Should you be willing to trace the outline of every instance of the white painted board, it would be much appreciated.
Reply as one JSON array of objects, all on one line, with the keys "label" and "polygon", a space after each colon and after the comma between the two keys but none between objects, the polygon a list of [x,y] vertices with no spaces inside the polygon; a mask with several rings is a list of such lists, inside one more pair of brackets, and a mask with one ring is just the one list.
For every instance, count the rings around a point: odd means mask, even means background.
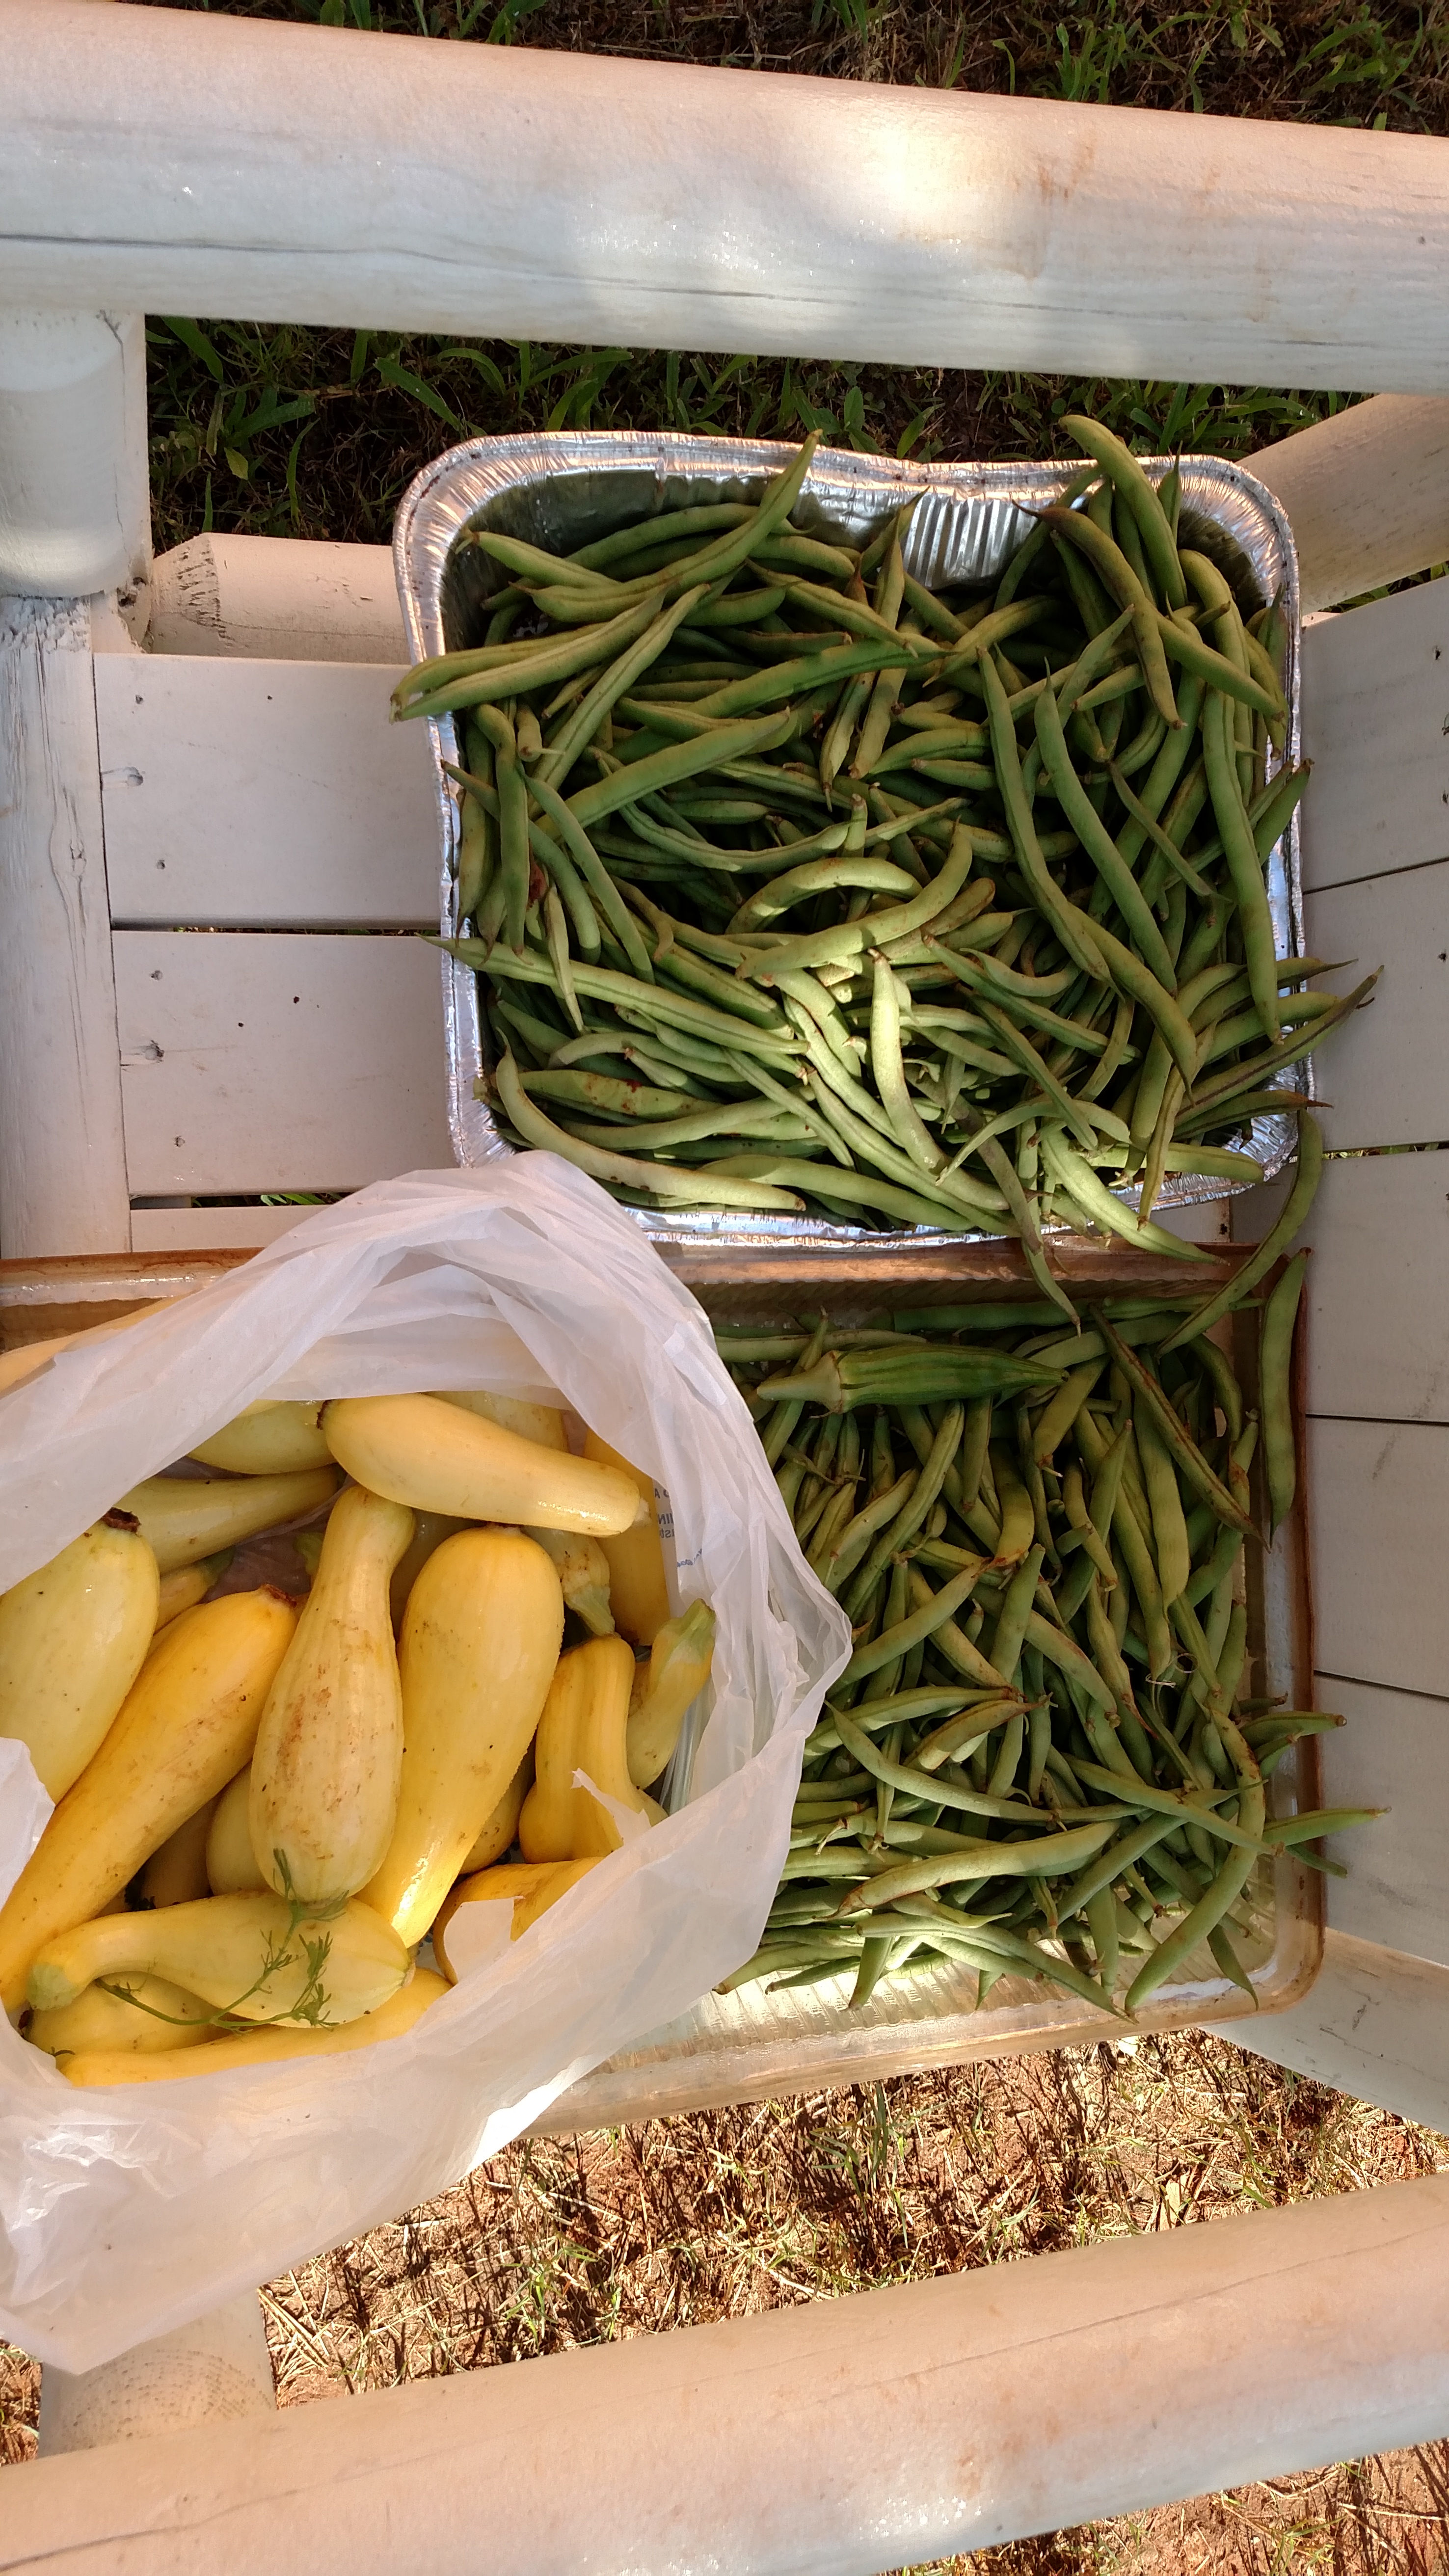
[{"label": "white painted board", "polygon": [[248,1205],[209,1205],[131,1208],[132,1250],[144,1253],[157,1252],[262,1248],[298,1223],[310,1212],[307,1208]]},{"label": "white painted board", "polygon": [[1318,1668],[1327,1675],[1436,1696],[1449,1693],[1449,1428],[1438,1425],[1361,1422],[1310,1417],[1306,1427]]},{"label": "white painted board", "polygon": [[1332,1147],[1346,1148],[1449,1141],[1449,860],[1312,894],[1305,905],[1310,954],[1350,962],[1323,982],[1325,989],[1347,991],[1375,967],[1383,970],[1371,1001],[1330,1033],[1317,1062],[1325,1141]]},{"label": "white painted board", "polygon": [[1401,1421],[1449,1422],[1449,1151],[1331,1158],[1301,1240],[1314,1247],[1308,1271],[1307,1401],[1310,1413]]},{"label": "white painted board", "polygon": [[0,1254],[9,1258],[129,1249],[127,1187],[116,1063],[116,1008],[112,977],[88,611],[83,601],[16,598],[0,602]]},{"label": "white painted board", "polygon": [[1303,637],[1302,694],[1303,749],[1314,770],[1302,802],[1304,887],[1321,888],[1449,858],[1449,583],[1438,580],[1311,626]]},{"label": "white painted board", "polygon": [[[1327,1936],[1323,1969],[1305,1999],[1285,2011],[1226,2026],[1219,2035],[1360,2100],[1367,2100],[1438,2131],[1449,2131],[1449,1970],[1331,1930]],[[1332,2290],[1326,2290],[1326,2313],[1342,2313]]]},{"label": "white painted board", "polygon": [[876,81],[812,80],[515,46],[453,45],[194,12],[81,7],[70,0],[7,0],[0,116],[0,227],[12,302],[322,324],[912,364],[1433,393],[1449,390],[1442,282],[1449,259],[1449,206],[1436,137],[1177,115]]},{"label": "white painted board", "polygon": [[425,725],[389,722],[389,695],[398,667],[158,655],[145,660],[116,657],[96,663],[96,696],[111,912],[117,925],[437,926],[440,911],[438,828]]},{"label": "white painted board", "polygon": [[127,1156],[134,1196],[347,1188],[412,1170],[453,1165],[444,1107],[441,981],[437,952],[408,936],[120,931],[114,941]]},{"label": "white painted board", "polygon": [[1216,1244],[1230,1240],[1230,1203],[1226,1198],[1200,1201],[1174,1208],[1159,1208],[1154,1213],[1154,1221],[1167,1231],[1186,1241],[1205,1244]]},{"label": "white painted board", "polygon": [[211,532],[194,537],[156,559],[152,571],[152,608],[147,640],[151,653],[277,659],[290,663],[401,664],[408,652],[390,547]]},{"label": "white painted board", "polygon": [[1449,409],[1435,397],[1382,395],[1340,411],[1253,454],[1250,470],[1274,492],[1288,514],[1298,554],[1303,611],[1326,610],[1449,559]]},{"label": "white painted board", "polygon": [[1326,1855],[1349,1869],[1347,1879],[1327,1879],[1327,1920],[1334,1929],[1449,1968],[1449,1872],[1445,1859],[1449,1804],[1449,1697],[1386,1690],[1319,1676],[1313,1705],[1345,1716],[1345,1727],[1319,1739],[1325,1807],[1379,1807],[1389,1810],[1371,1823],[1325,1841]]}]

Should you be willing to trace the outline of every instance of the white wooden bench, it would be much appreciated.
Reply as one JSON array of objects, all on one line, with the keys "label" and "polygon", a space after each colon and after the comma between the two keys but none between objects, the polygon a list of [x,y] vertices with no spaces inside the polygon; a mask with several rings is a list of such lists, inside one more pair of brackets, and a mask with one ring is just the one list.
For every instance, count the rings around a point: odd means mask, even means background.
[{"label": "white wooden bench", "polygon": [[[183,1288],[210,1248],[255,1246],[295,1211],[240,1203],[445,1162],[438,964],[414,932],[436,919],[437,847],[421,738],[384,720],[393,675],[383,563],[294,551],[162,561],[149,654],[128,633],[152,569],[136,489],[138,308],[913,359],[1354,384],[1381,398],[1264,458],[1297,532],[1316,609],[1449,555],[1448,342],[1449,196],[1442,143],[1310,128],[1260,128],[449,47],[60,0],[0,0],[0,222],[7,296],[73,314],[76,374],[60,400],[15,316],[0,312],[0,455],[22,539],[0,567],[0,615],[0,1311],[55,1294],[38,1256],[114,1255],[137,1294]],[[857,2571],[1449,2430],[1449,2183],[1437,2181],[885,2294],[885,2298],[528,2366],[210,2439],[203,2473],[163,2439],[25,2472],[0,2566],[109,2571],[126,2545],[150,2571],[275,2563],[277,2531],[317,2572],[425,2563],[471,2568],[484,2522],[508,2564]],[[1372,2100],[1449,2128],[1449,1590],[1441,1573],[1449,1514],[1449,584],[1437,583],[1311,626],[1304,655],[1309,946],[1384,971],[1378,999],[1324,1053],[1330,1167],[1311,1225],[1309,1413],[1321,1698],[1352,1721],[1324,1750],[1327,1797],[1391,1804],[1329,1891],[1325,1971],[1303,2004],[1233,2038]],[[90,600],[14,570],[50,543]],[[799,2477],[796,2447],[830,2426],[829,2489]],[[1264,1222],[1249,1197],[1230,1212],[1244,1240]],[[1043,2447],[1042,2366],[1059,2403]],[[115,1297],[80,1268],[65,1293]],[[121,308],[110,348],[94,307]]]}]

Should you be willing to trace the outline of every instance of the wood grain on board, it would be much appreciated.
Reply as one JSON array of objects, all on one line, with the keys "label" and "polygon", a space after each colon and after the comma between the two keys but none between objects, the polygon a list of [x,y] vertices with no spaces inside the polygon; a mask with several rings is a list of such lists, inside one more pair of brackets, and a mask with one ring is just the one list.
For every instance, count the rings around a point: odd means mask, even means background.
[{"label": "wood grain on board", "polygon": [[1313,772],[1303,803],[1303,876],[1306,889],[1320,889],[1449,858],[1449,584],[1434,581],[1311,626],[1303,636],[1302,738]]},{"label": "wood grain on board", "polygon": [[1443,1868],[1445,1783],[1449,1780],[1449,1697],[1394,1691],[1320,1677],[1314,1705],[1343,1715],[1345,1726],[1320,1740],[1324,1806],[1387,1809],[1370,1824],[1328,1839],[1324,1851],[1350,1874],[1326,1881],[1326,1921],[1335,1929],[1449,1968],[1449,1880]]},{"label": "wood grain on board", "polygon": [[[1306,1447],[1314,1554],[1314,1590],[1318,1670],[1331,1676],[1432,1695],[1449,1693],[1449,1580],[1446,1576],[1445,1532],[1449,1529],[1449,1426],[1332,1420],[1314,1416],[1308,1419]],[[1446,1769],[1445,1800],[1449,1807],[1449,1773]]]},{"label": "wood grain on board", "polygon": [[1335,1149],[1449,1141],[1449,858],[1434,864],[1310,894],[1305,905],[1309,950],[1314,955],[1345,963],[1323,979],[1323,988],[1346,992],[1373,969],[1382,969],[1371,1000],[1330,1033],[1317,1067],[1325,1141]]},{"label": "wood grain on board", "polygon": [[1259,2054],[1355,2097],[1368,2100],[1439,2131],[1449,2130],[1449,1969],[1330,1929],[1326,1939],[1323,1969],[1305,1998],[1282,2012],[1225,2026],[1224,2035]]},{"label": "wood grain on board", "polygon": [[410,937],[118,931],[114,943],[127,1145],[133,1195],[255,1193],[270,1189],[337,1190],[416,1169],[452,1165],[444,1105],[441,981],[437,951]]},{"label": "wood grain on board", "polygon": [[1329,1159],[1302,1240],[1314,1248],[1308,1271],[1307,1403],[1310,1413],[1398,1421],[1449,1422],[1449,1151],[1352,1156]]},{"label": "wood grain on board", "polygon": [[0,1139],[0,1254],[10,1257],[78,1251],[120,1252],[128,1248],[128,1194],[122,1123],[88,615],[83,602],[14,599],[0,604]]},{"label": "wood grain on board", "polygon": [[153,655],[96,662],[96,699],[112,920],[118,925],[436,927],[440,915],[438,822],[425,726],[389,722],[389,692],[399,672],[390,667]]}]

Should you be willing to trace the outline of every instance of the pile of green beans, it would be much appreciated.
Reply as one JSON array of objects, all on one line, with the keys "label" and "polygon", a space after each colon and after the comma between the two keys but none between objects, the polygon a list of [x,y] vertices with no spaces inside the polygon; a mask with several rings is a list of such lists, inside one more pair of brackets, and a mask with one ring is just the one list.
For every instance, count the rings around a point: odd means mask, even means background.
[{"label": "pile of green beans", "polygon": [[510,1138],[564,1154],[630,1203],[815,1213],[834,1221],[1018,1235],[1045,1294],[1044,1227],[1102,1230],[1190,1262],[1196,1252],[1150,1220],[1165,1175],[1186,1172],[1251,1182],[1260,1168],[1231,1144],[1259,1109],[1298,1104],[1282,1078],[1369,989],[1342,998],[1308,989],[1319,961],[1277,958],[1263,872],[1306,776],[1280,764],[1287,733],[1276,609],[1247,617],[1209,555],[1179,539],[1176,471],[1157,486],[1109,431],[1071,417],[1060,424],[1090,458],[986,592],[938,598],[905,570],[906,508],[861,546],[822,543],[791,525],[816,440],[751,503],[710,503],[639,520],[565,557],[485,529],[466,538],[503,574],[483,644],[418,664],[395,691],[395,714],[454,718],[460,803],[455,955],[481,971],[496,1067],[485,1087]]},{"label": "pile of green beans", "polygon": [[1228,1304],[1250,1298],[1254,1279],[1195,1309],[1177,1299],[1115,1292],[1089,1308],[1073,1333],[1047,1299],[908,1311],[871,1330],[717,1328],[717,1345],[749,1403],[808,1562],[851,1617],[855,1651],[806,1746],[785,1871],[758,1950],[721,1991],[767,1979],[770,1992],[851,1976],[850,2002],[864,2005],[881,1979],[948,1967],[975,1975],[978,2003],[1002,1977],[1042,1981],[1125,2018],[1206,1947],[1220,1975],[1252,1994],[1251,1971],[1271,1950],[1272,1858],[1288,1845],[1315,1868],[1334,1866],[1306,1846],[1377,1811],[1344,1809],[1271,1818],[1266,1785],[1295,1741],[1343,1722],[1254,1694],[1244,1550],[1257,1546],[1249,1468],[1261,1447],[1270,1521],[1292,1508],[1294,1455],[1287,1369],[1303,1259],[1285,1265],[1258,1313],[1257,1363],[1246,1389],[1209,1330]]}]

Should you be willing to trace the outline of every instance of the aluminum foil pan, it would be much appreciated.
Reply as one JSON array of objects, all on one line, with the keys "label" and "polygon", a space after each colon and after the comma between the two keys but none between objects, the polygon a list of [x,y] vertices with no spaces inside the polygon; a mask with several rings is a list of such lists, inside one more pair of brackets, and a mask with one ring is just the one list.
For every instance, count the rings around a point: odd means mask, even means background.
[{"label": "aluminum foil pan", "polygon": [[[447,451],[416,476],[399,507],[394,536],[395,570],[414,657],[466,648],[483,638],[490,594],[506,577],[484,554],[458,541],[479,526],[559,551],[572,551],[631,521],[693,504],[753,498],[796,452],[793,444],[656,433],[557,432],[476,439]],[[903,503],[924,492],[905,539],[906,568],[928,588],[991,581],[1081,463],[921,465],[821,448],[792,517],[799,530],[860,545]],[[1288,522],[1273,495],[1242,467],[1211,457],[1181,459],[1183,531],[1223,570],[1246,617],[1278,596],[1287,628],[1288,759],[1299,758],[1300,611],[1296,554]],[[472,970],[443,959],[449,1124],[456,1160],[468,1167],[512,1151],[474,1091],[488,1061],[478,982]],[[637,1219],[651,1238],[680,1247],[843,1248],[881,1240],[880,1232],[808,1217],[640,1210]],[[440,919],[443,935],[454,935],[459,806],[441,764],[461,758],[452,718],[430,723],[440,832]],[[1297,816],[1269,859],[1268,892],[1279,954],[1304,954]],[[1292,1156],[1297,1132],[1290,1117],[1257,1117],[1240,1141],[1272,1178]],[[1223,1197],[1232,1186],[1207,1177],[1173,1175],[1158,1194],[1160,1209]],[[963,1238],[921,1227],[893,1239],[937,1247]],[[1143,459],[1155,476],[1172,460]]]}]

